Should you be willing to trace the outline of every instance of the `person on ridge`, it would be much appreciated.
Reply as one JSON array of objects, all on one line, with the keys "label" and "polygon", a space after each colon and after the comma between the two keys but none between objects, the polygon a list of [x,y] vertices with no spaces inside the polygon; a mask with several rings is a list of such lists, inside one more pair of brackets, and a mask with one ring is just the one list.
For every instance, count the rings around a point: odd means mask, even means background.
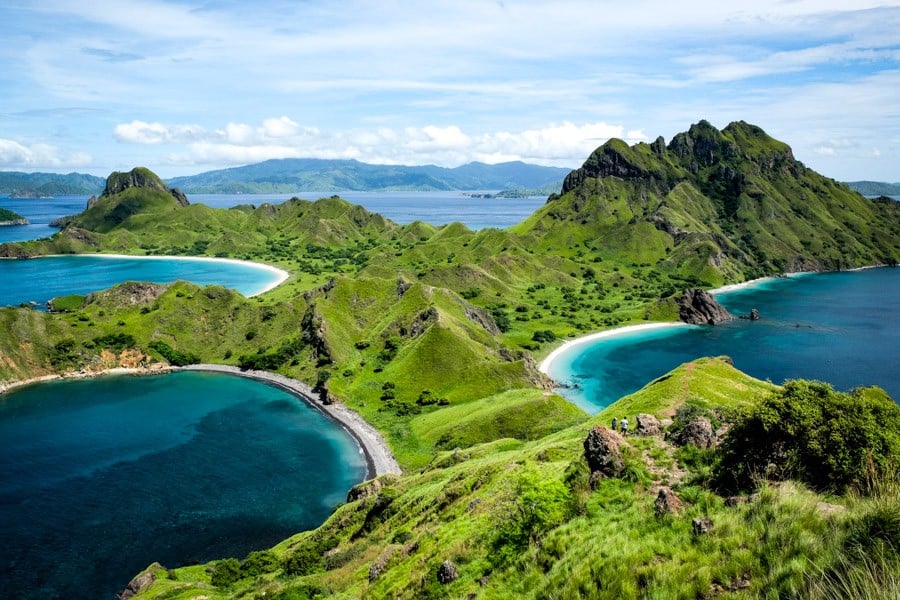
[{"label": "person on ridge", "polygon": [[620,422],[622,435],[623,434],[624,436],[627,432],[628,425],[628,421],[627,416],[622,418]]},{"label": "person on ridge", "polygon": [[613,431],[616,431],[617,429],[617,420],[614,416],[612,419],[611,427]]}]

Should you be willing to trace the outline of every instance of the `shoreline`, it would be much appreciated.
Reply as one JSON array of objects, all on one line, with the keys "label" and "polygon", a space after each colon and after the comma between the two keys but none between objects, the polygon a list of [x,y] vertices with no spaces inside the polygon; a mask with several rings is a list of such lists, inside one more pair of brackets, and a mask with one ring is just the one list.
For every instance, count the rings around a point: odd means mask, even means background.
[{"label": "shoreline", "polygon": [[[237,264],[257,267],[277,276],[276,280],[260,290],[246,296],[247,298],[258,296],[274,289],[284,283],[291,276],[287,271],[269,264],[238,259],[218,257],[169,255],[134,255],[99,253],[94,254],[82,253],[74,254],[54,254],[33,256],[27,259],[34,259],[58,257],[94,257],[116,259],[165,260],[175,260]],[[21,260],[17,258],[3,257],[9,260]]]},{"label": "shoreline", "polygon": [[402,471],[381,434],[357,413],[342,403],[326,405],[315,400],[315,395],[311,388],[303,382],[273,372],[253,370],[243,371],[236,366],[212,364],[197,364],[175,368],[176,371],[194,371],[223,373],[252,379],[278,387],[290,393],[320,412],[344,429],[354,440],[365,458],[367,472],[364,481],[386,474],[402,475]]},{"label": "shoreline", "polygon": [[[638,332],[670,327],[679,327],[689,325],[680,321],[668,321],[628,325],[592,333],[587,335],[564,341],[560,346],[556,348],[541,361],[538,367],[539,371],[550,377],[549,371],[555,361],[565,352],[576,346],[600,340]],[[788,278],[813,273],[801,271],[774,276],[768,276],[749,280],[735,284],[731,284],[708,290],[711,295],[726,293],[752,288],[767,282],[783,278]],[[874,267],[862,267],[859,269],[872,268]]]},{"label": "shoreline", "polygon": [[675,327],[686,327],[690,325],[679,321],[669,321],[665,322],[658,322],[629,325],[615,328],[593,333],[566,341],[554,350],[540,362],[538,369],[544,374],[549,376],[549,370],[553,363],[564,353],[574,347],[603,339],[615,337],[643,331]]},{"label": "shoreline", "polygon": [[6,383],[0,381],[0,396],[12,390],[30,385],[54,381],[85,379],[113,375],[148,376],[184,371],[214,372],[244,377],[272,385],[288,392],[318,411],[338,425],[351,436],[365,459],[366,467],[366,475],[364,481],[386,474],[402,475],[402,471],[382,435],[356,412],[343,404],[325,405],[315,400],[316,395],[309,386],[301,381],[271,372],[250,370],[242,371],[237,367],[228,365],[208,364],[189,365],[182,367],[174,367],[160,363],[155,363],[148,367],[130,368],[118,367],[96,371],[79,371],[61,374],[50,374]]},{"label": "shoreline", "polygon": [[21,380],[14,380],[10,382],[0,382],[0,396],[10,391],[29,385],[54,381],[89,379],[103,376],[114,375],[147,376],[169,373],[175,369],[171,366],[160,363],[154,363],[147,367],[117,367],[95,371],[88,371],[82,370],[60,374],[49,374]]}]

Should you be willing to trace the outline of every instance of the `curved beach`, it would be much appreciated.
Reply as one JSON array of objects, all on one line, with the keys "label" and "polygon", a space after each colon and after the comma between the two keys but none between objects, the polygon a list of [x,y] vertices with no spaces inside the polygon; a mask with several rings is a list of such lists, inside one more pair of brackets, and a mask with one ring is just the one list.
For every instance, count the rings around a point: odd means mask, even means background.
[{"label": "curved beach", "polygon": [[401,474],[401,470],[382,435],[363,419],[359,414],[342,404],[325,405],[315,400],[316,395],[310,386],[298,380],[267,371],[251,370],[243,371],[235,366],[212,364],[198,364],[181,367],[180,370],[219,372],[255,379],[282,388],[297,396],[343,427],[356,441],[365,457],[367,465],[366,480],[385,474]]},{"label": "curved beach", "polygon": [[150,256],[96,253],[98,254],[54,255],[43,255],[32,258],[50,257],[71,256],[85,256],[116,259],[167,260],[181,260],[203,262],[212,262],[249,265],[262,269],[276,275],[277,279],[263,289],[248,296],[253,297],[267,292],[277,287],[286,281],[289,276],[288,272],[275,266],[257,262],[237,259],[199,256],[182,256],[154,255]]}]

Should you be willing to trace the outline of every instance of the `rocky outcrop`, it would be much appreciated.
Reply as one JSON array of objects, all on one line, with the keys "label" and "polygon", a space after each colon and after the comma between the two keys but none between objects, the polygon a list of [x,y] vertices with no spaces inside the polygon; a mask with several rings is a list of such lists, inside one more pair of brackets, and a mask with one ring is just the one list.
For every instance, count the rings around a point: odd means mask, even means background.
[{"label": "rocky outcrop", "polygon": [[758,309],[754,308],[748,314],[739,316],[740,319],[751,320],[755,321],[760,319],[760,315]]},{"label": "rocky outcrop", "polygon": [[440,584],[448,584],[459,578],[459,573],[455,564],[449,560],[445,560],[440,566],[437,573],[437,578]]},{"label": "rocky outcrop", "polygon": [[169,288],[165,285],[141,282],[126,282],[109,289],[99,292],[88,294],[85,298],[83,306],[90,304],[113,304],[117,306],[133,306],[149,304],[157,299]]},{"label": "rocky outcrop", "polygon": [[690,444],[700,448],[709,448],[715,446],[716,437],[709,419],[705,417],[697,417],[686,424],[682,430],[673,436],[672,441],[677,445],[682,446]]},{"label": "rocky outcrop", "polygon": [[473,306],[466,306],[465,311],[466,317],[471,321],[479,325],[489,333],[492,335],[500,335],[501,332],[493,318],[489,312],[481,308]]},{"label": "rocky outcrop", "polygon": [[637,435],[650,436],[660,435],[661,427],[659,421],[653,415],[642,413],[637,415],[635,431]]},{"label": "rocky outcrop", "polygon": [[383,475],[383,476],[358,484],[352,487],[348,493],[347,502],[351,502],[373,496],[377,496],[382,489],[399,481],[394,475]]},{"label": "rocky outcrop", "polygon": [[584,455],[590,469],[592,479],[599,477],[617,477],[624,468],[621,447],[626,443],[623,437],[615,431],[598,425],[591,430],[583,443]]},{"label": "rocky outcrop", "polygon": [[703,535],[709,532],[713,527],[713,522],[709,518],[703,517],[699,517],[692,519],[692,531],[695,536]]},{"label": "rocky outcrop", "polygon": [[681,511],[683,507],[683,503],[673,491],[668,487],[664,486],[660,488],[654,504],[655,515],[659,517],[676,514]]},{"label": "rocky outcrop", "polygon": [[[189,205],[189,201],[183,192],[177,188],[171,189],[155,174],[148,169],[139,167],[126,173],[114,172],[107,178],[106,185],[101,198],[115,195],[123,192],[128,189],[133,188],[153,189],[170,194],[179,206],[184,207]],[[88,203],[88,209],[97,203],[93,197]]]},{"label": "rocky outcrop", "polygon": [[685,323],[694,324],[705,324],[712,325],[731,320],[732,316],[725,308],[720,305],[710,293],[699,289],[686,289],[679,300],[679,319]]},{"label": "rocky outcrop", "polygon": [[156,580],[156,576],[152,569],[155,568],[162,568],[158,563],[154,563],[148,570],[132,579],[126,588],[122,590],[118,593],[118,599],[123,600],[129,599],[140,593],[152,584]]}]

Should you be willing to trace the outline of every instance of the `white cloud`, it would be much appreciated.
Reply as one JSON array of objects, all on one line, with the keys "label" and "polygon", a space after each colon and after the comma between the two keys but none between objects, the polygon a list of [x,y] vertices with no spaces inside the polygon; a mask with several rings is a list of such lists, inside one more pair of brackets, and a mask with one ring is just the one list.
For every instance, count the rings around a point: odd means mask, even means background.
[{"label": "white cloud", "polygon": [[622,138],[630,144],[648,139],[642,130],[627,130],[623,126],[599,122],[579,124],[564,122],[529,130],[467,133],[458,125],[395,128],[383,127],[324,132],[318,128],[301,125],[288,116],[263,120],[259,126],[232,122],[219,129],[209,130],[194,124],[166,124],[135,121],[115,126],[114,135],[119,141],[140,144],[167,144],[184,146],[184,150],[169,154],[169,164],[195,164],[227,166],[276,158],[300,157],[319,158],[353,158],[368,162],[390,164],[433,164],[453,166],[472,161],[495,162],[518,160],[546,165],[577,166],[597,147],[612,137]]},{"label": "white cloud", "polygon": [[90,155],[83,152],[63,153],[53,146],[39,143],[28,146],[13,140],[0,138],[0,167],[14,169],[27,169],[83,167],[89,165],[92,160]]}]

